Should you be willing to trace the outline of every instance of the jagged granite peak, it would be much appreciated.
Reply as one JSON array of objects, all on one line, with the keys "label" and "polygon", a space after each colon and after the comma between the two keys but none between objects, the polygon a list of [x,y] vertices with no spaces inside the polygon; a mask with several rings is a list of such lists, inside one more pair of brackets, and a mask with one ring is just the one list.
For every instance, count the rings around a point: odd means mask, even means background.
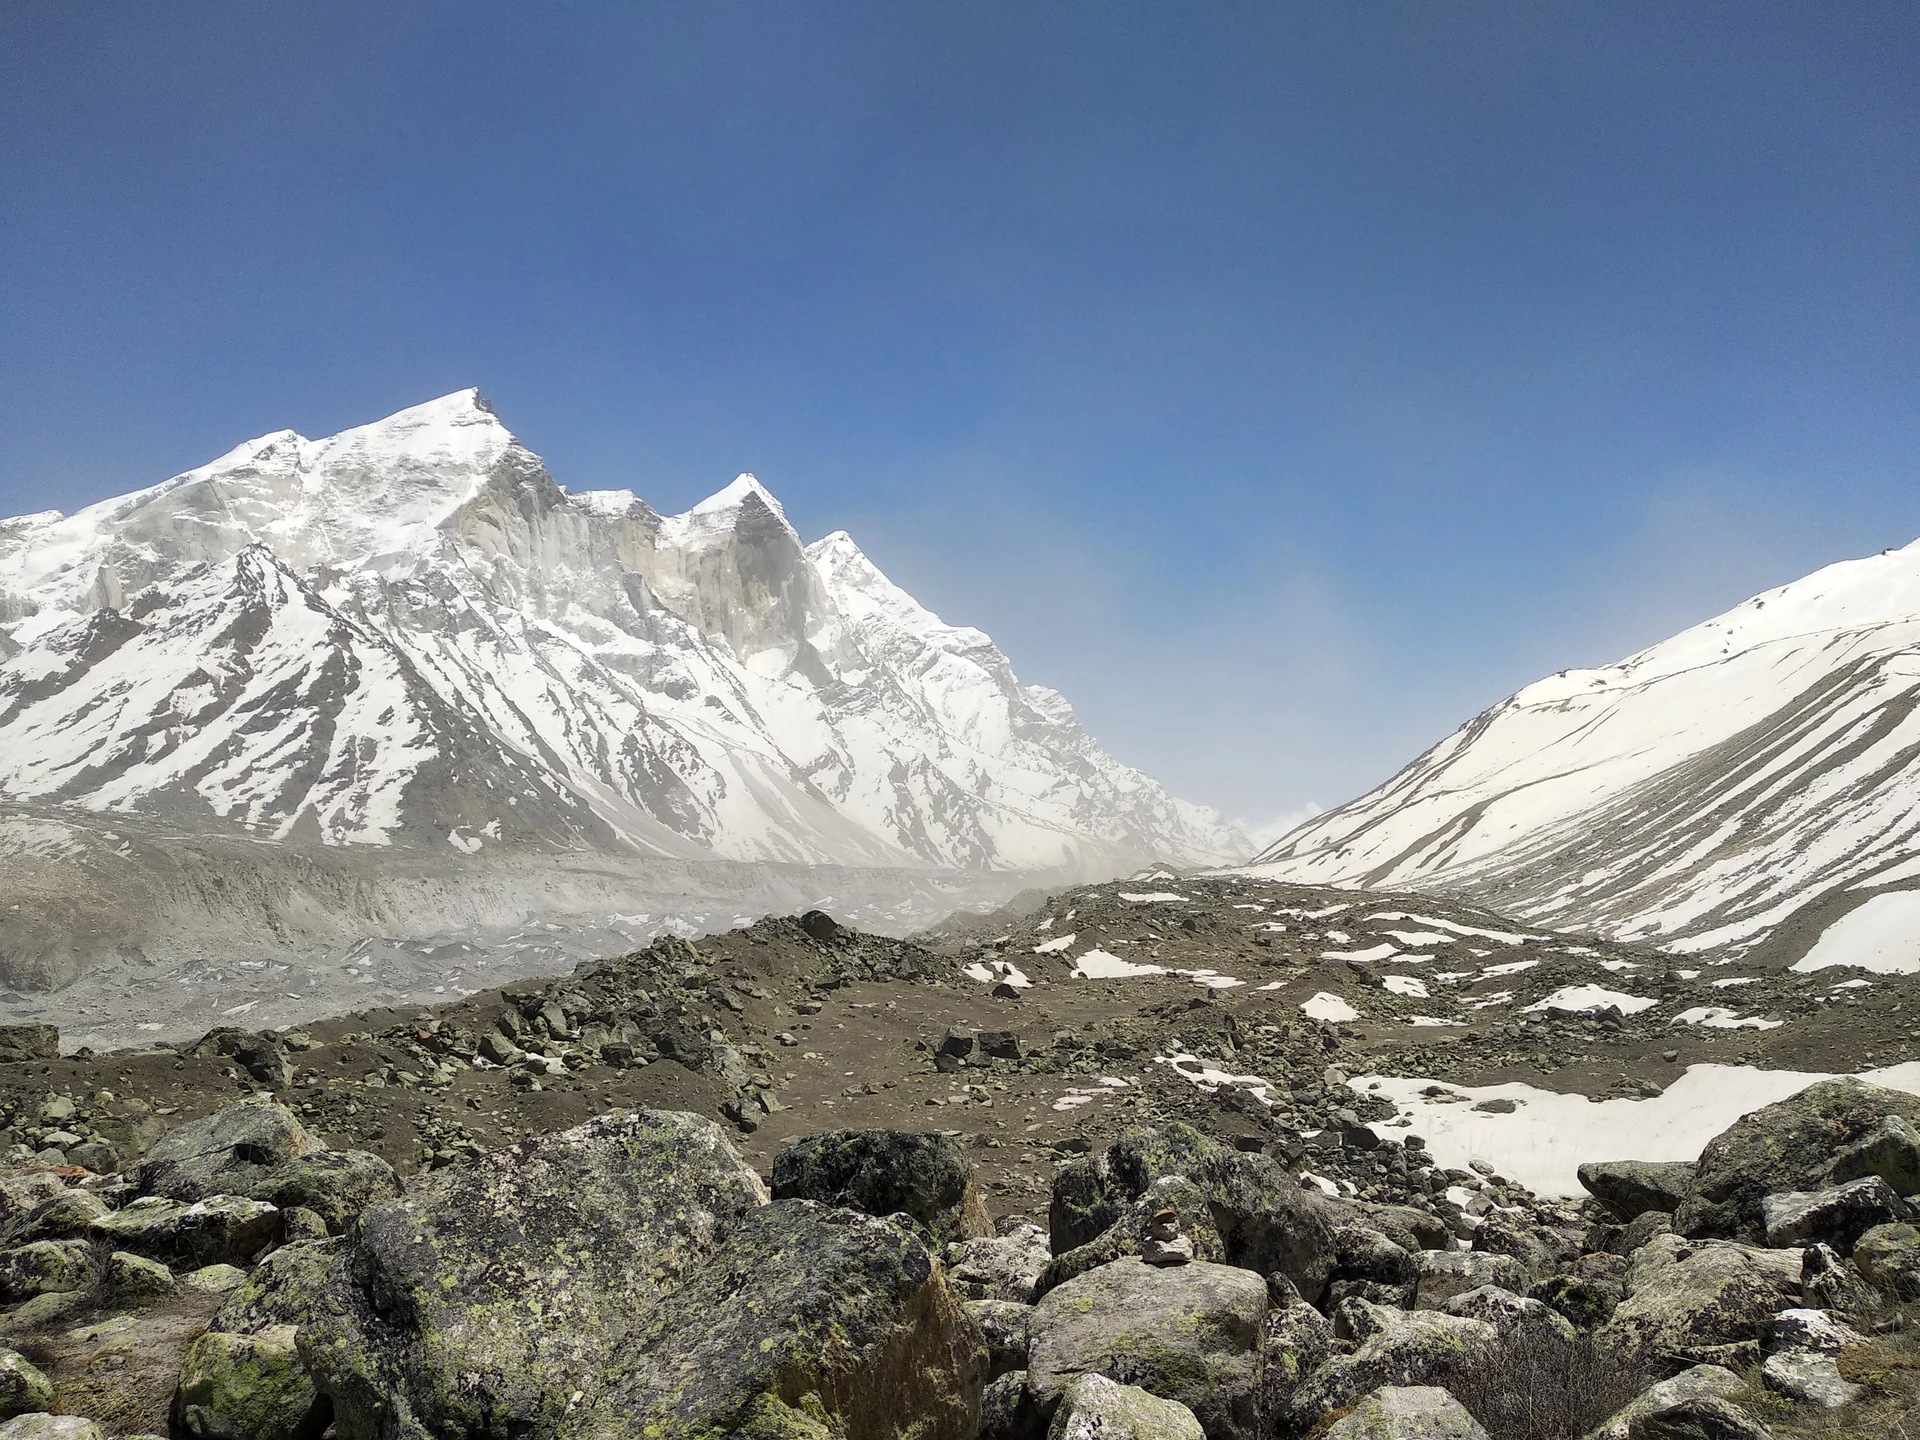
[{"label": "jagged granite peak", "polygon": [[1881,893],[1920,886],[1920,541],[1902,548],[1826,567],[1604,668],[1565,671],[1531,685],[1470,721],[1375,790],[1299,826],[1255,859],[1257,873],[1318,883],[1428,889],[1457,894],[1540,923],[1576,927],[1695,952],[1720,945],[1750,948],[1772,937],[1782,960],[1795,960],[1834,923]]},{"label": "jagged granite peak", "polygon": [[843,531],[807,547],[770,491],[747,473],[681,515],[661,515],[627,489],[568,493],[473,390],[465,390],[318,441],[278,431],[153,487],[81,510],[0,520],[0,800],[228,823],[257,838],[354,846],[516,846],[759,861],[1115,873],[1149,859],[1218,864],[1246,853],[1239,833],[1100,751],[1055,692],[1023,685],[984,633],[943,623],[891,583]]}]

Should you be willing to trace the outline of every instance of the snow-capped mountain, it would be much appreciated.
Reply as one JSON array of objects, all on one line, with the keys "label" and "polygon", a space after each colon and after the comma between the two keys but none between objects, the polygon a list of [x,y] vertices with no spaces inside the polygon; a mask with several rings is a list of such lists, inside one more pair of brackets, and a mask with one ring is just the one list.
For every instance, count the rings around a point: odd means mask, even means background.
[{"label": "snow-capped mountain", "polygon": [[244,444],[202,468],[69,516],[51,512],[0,522],[0,799],[202,824],[215,819],[255,839],[470,853],[489,847],[822,864],[1114,873],[1147,859],[1219,863],[1247,853],[1237,832],[1099,750],[1057,693],[1021,683],[984,633],[943,623],[889,581],[843,532],[805,546],[773,496],[747,474],[684,514],[661,516],[628,491],[567,493],[471,389],[317,442],[286,431]]},{"label": "snow-capped mountain", "polygon": [[1773,936],[1781,959],[1795,959],[1848,914],[1857,940],[1904,916],[1913,968],[1920,968],[1920,930],[1906,896],[1880,893],[1920,886],[1920,541],[1905,548],[1826,567],[1606,668],[1566,671],[1532,685],[1472,720],[1374,791],[1297,827],[1255,859],[1258,872],[1302,881],[1449,891],[1544,924],[1585,927],[1689,951],[1724,945],[1749,948]]}]

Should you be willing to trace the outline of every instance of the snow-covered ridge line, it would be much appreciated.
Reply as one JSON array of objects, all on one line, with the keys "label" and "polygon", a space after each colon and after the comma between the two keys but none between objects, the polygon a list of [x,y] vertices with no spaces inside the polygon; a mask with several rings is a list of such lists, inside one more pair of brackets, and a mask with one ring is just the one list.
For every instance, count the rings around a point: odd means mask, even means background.
[{"label": "snow-covered ridge line", "polygon": [[1023,685],[984,633],[943,623],[888,580],[843,531],[806,546],[767,487],[745,474],[682,514],[661,516],[630,490],[565,491],[471,389],[317,441],[278,431],[158,485],[63,516],[49,512],[0,522],[0,799],[225,820],[249,834],[288,842],[445,848],[450,855],[496,845],[785,862],[1119,873],[1152,860],[1216,864],[1245,854],[1239,833],[1100,751],[1054,691]]}]

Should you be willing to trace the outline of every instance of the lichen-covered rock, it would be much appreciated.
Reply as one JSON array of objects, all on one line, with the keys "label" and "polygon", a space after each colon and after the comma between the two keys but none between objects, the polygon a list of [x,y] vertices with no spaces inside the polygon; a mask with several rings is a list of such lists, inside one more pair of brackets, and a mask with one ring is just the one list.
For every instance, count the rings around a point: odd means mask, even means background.
[{"label": "lichen-covered rock", "polygon": [[356,1150],[323,1150],[294,1157],[272,1168],[241,1193],[267,1201],[282,1209],[302,1208],[320,1216],[330,1234],[340,1235],[369,1208],[399,1194],[402,1187],[392,1166],[375,1154]]},{"label": "lichen-covered rock", "polygon": [[969,1300],[964,1302],[964,1310],[980,1330],[988,1350],[990,1379],[1014,1370],[1026,1370],[1032,1306],[1011,1301],[993,1300]]},{"label": "lichen-covered rock", "polygon": [[1692,1162],[1657,1162],[1623,1160],[1582,1163],[1576,1173],[1580,1184],[1622,1221],[1631,1221],[1646,1212],[1674,1212],[1687,1193],[1695,1177],[1696,1165]]},{"label": "lichen-covered rock", "polygon": [[1869,1176],[1877,1176],[1885,1180],[1896,1193],[1903,1196],[1920,1193],[1920,1130],[1897,1115],[1888,1115],[1876,1128],[1837,1151],[1824,1177],[1834,1185]]},{"label": "lichen-covered rock", "polygon": [[1707,1144],[1699,1161],[1694,1180],[1674,1219],[1677,1230],[1689,1236],[1724,1236],[1759,1241],[1764,1231],[1762,1200],[1767,1194],[1820,1189],[1839,1153],[1876,1130],[1892,1115],[1912,1126],[1920,1125],[1920,1098],[1845,1076],[1817,1083],[1794,1096],[1748,1114]]},{"label": "lichen-covered rock", "polygon": [[1536,1346],[1571,1346],[1577,1337],[1574,1328],[1566,1318],[1537,1299],[1526,1298],[1496,1286],[1486,1286],[1452,1297],[1445,1306],[1444,1313],[1484,1321],[1493,1326],[1510,1343],[1530,1343]]},{"label": "lichen-covered rock", "polygon": [[175,1397],[175,1413],[179,1427],[200,1440],[317,1440],[331,1420],[331,1407],[319,1397],[295,1347],[296,1326],[282,1323],[247,1335],[209,1329],[188,1347]]},{"label": "lichen-covered rock", "polygon": [[608,1357],[622,1353],[656,1301],[712,1258],[725,1228],[766,1203],[765,1187],[712,1120],[675,1111],[602,1116],[564,1133],[534,1137],[462,1167],[429,1173],[405,1195],[369,1209],[344,1255],[342,1277],[321,1291],[299,1333],[300,1351],[348,1440],[416,1433],[557,1433],[576,1392],[590,1397],[603,1389]]},{"label": "lichen-covered rock", "polygon": [[1330,1308],[1351,1296],[1406,1309],[1413,1305],[1421,1273],[1414,1255],[1371,1226],[1350,1222],[1334,1227],[1333,1265],[1324,1299]]},{"label": "lichen-covered rock", "polygon": [[1596,1335],[1597,1342],[1629,1363],[1678,1368],[1702,1357],[1698,1352],[1741,1342],[1759,1343],[1776,1314],[1800,1301],[1798,1252],[1769,1252],[1724,1242],[1707,1242],[1691,1248],[1683,1243],[1665,1247],[1665,1263],[1657,1263],[1651,1244],[1638,1253],[1628,1296]]},{"label": "lichen-covered rock", "polygon": [[1033,1301],[1036,1285],[1052,1256],[1046,1232],[1036,1225],[1025,1224],[999,1236],[968,1239],[949,1244],[945,1256],[949,1282],[960,1295],[970,1299],[1012,1301],[1025,1304]]},{"label": "lichen-covered rock", "polygon": [[278,1238],[280,1213],[271,1203],[225,1194],[190,1202],[147,1196],[94,1221],[91,1236],[122,1250],[156,1259],[175,1267],[199,1267],[219,1263],[243,1265]]},{"label": "lichen-covered rock", "polygon": [[1433,1386],[1384,1387],[1369,1394],[1325,1432],[1325,1440],[1488,1440],[1487,1432],[1447,1390]]},{"label": "lichen-covered rock", "polygon": [[1073,1379],[1094,1372],[1186,1405],[1198,1416],[1210,1437],[1251,1437],[1257,1432],[1256,1379],[1258,1347],[1268,1306],[1266,1284],[1251,1271],[1204,1262],[1160,1269],[1128,1257],[1085,1273],[1049,1292],[1036,1305],[1031,1323],[1028,1380],[1043,1413],[1051,1410]]},{"label": "lichen-covered rock", "polygon": [[45,1411],[53,1404],[54,1390],[51,1380],[25,1357],[12,1350],[0,1348],[0,1418],[7,1418],[24,1413]]},{"label": "lichen-covered rock", "polygon": [[950,1137],[934,1134],[878,1130],[846,1130],[808,1136],[785,1147],[775,1158],[771,1190],[774,1199],[807,1199],[881,1216],[903,1213],[911,1217],[931,1243],[940,1246],[954,1240],[993,1235],[992,1223],[972,1178],[972,1167],[961,1146]]},{"label": "lichen-covered rock", "polygon": [[1530,1287],[1526,1295],[1546,1305],[1564,1318],[1578,1331],[1592,1331],[1605,1324],[1624,1297],[1624,1287],[1616,1280],[1607,1280],[1577,1274],[1551,1277]]},{"label": "lichen-covered rock", "polygon": [[980,1440],[1042,1440],[1047,1430],[1047,1423],[1032,1395],[1025,1372],[1021,1370],[998,1377],[986,1386],[982,1395]]},{"label": "lichen-covered rock", "polygon": [[1745,1383],[1732,1371],[1717,1365],[1697,1365],[1650,1387],[1591,1432],[1585,1440],[1627,1440],[1632,1426],[1647,1419],[1672,1413],[1682,1406],[1697,1399],[1734,1397],[1746,1393]]},{"label": "lichen-covered rock", "polygon": [[1826,1408],[1838,1408],[1846,1405],[1865,1394],[1864,1388],[1842,1378],[1834,1354],[1815,1350],[1788,1350],[1765,1357],[1762,1368],[1763,1380],[1769,1388],[1794,1400]]},{"label": "lichen-covered rock", "polygon": [[0,1440],[106,1440],[105,1432],[92,1420],[84,1417],[43,1413],[25,1413],[0,1424]]},{"label": "lichen-covered rock", "polygon": [[218,1195],[255,1196],[256,1188],[277,1168],[294,1159],[325,1150],[324,1142],[307,1130],[288,1108],[270,1100],[248,1099],[209,1116],[183,1124],[161,1136],[144,1155],[133,1173],[139,1193],[190,1202]]},{"label": "lichen-covered rock", "polygon": [[1658,1414],[1640,1417],[1627,1426],[1627,1440],[1771,1440],[1771,1431],[1746,1409],[1730,1400],[1710,1396],[1684,1400]]},{"label": "lichen-covered rock", "polygon": [[1864,1233],[1856,1243],[1852,1258],[1854,1266],[1882,1294],[1900,1301],[1920,1300],[1920,1227],[1902,1222],[1876,1226]]},{"label": "lichen-covered rock", "polygon": [[1439,1310],[1454,1296],[1489,1284],[1516,1291],[1526,1288],[1528,1275],[1519,1261],[1508,1255],[1476,1251],[1424,1250],[1413,1256],[1418,1274],[1415,1308]]},{"label": "lichen-covered rock", "polygon": [[1224,1245],[1215,1227],[1206,1191],[1186,1176],[1170,1175],[1157,1178],[1144,1192],[1121,1208],[1114,1223],[1092,1241],[1053,1257],[1044,1267],[1032,1291],[1036,1301],[1061,1284],[1124,1257],[1143,1255],[1148,1247],[1151,1218],[1163,1210],[1173,1210],[1182,1236],[1193,1244],[1193,1258],[1216,1263],[1225,1259]]},{"label": "lichen-covered rock", "polygon": [[31,1212],[18,1236],[21,1241],[48,1239],[84,1238],[95,1220],[111,1213],[111,1206],[91,1192],[64,1188],[50,1197]]},{"label": "lichen-covered rock", "polygon": [[115,1251],[110,1254],[104,1266],[104,1279],[109,1292],[124,1299],[154,1298],[172,1293],[176,1289],[177,1281],[170,1268],[163,1263],[124,1251]]},{"label": "lichen-covered rock", "polygon": [[68,1188],[61,1177],[43,1170],[27,1170],[0,1174],[0,1221],[10,1225],[24,1221],[42,1205]]},{"label": "lichen-covered rock", "polygon": [[1808,1307],[1825,1309],[1855,1321],[1866,1321],[1877,1317],[1885,1308],[1882,1296],[1863,1278],[1862,1274],[1831,1247],[1823,1244],[1814,1244],[1801,1251],[1800,1289],[1802,1302]]},{"label": "lichen-covered rock", "polygon": [[1336,1316],[1336,1331],[1343,1330],[1357,1342],[1351,1353],[1332,1355],[1297,1388],[1288,1407],[1288,1422],[1302,1431],[1328,1412],[1351,1405],[1381,1387],[1446,1386],[1490,1361],[1501,1341],[1498,1332],[1486,1322],[1427,1311],[1404,1312],[1358,1300],[1344,1301]]},{"label": "lichen-covered rock", "polygon": [[637,1433],[655,1440],[684,1440],[739,1433],[739,1418],[764,1396],[814,1397],[817,1417],[850,1440],[909,1434],[927,1440],[970,1440],[980,1426],[980,1397],[987,1378],[987,1353],[980,1334],[915,1233],[894,1221],[790,1199],[751,1212],[734,1221],[716,1254],[655,1305],[618,1350],[602,1359],[611,1371],[599,1402],[589,1394],[558,1433],[581,1440],[622,1440]]},{"label": "lichen-covered rock", "polygon": [[1258,1347],[1257,1409],[1270,1429],[1287,1414],[1293,1397],[1302,1382],[1332,1355],[1335,1344],[1331,1323],[1315,1308],[1298,1299],[1272,1307],[1264,1323]]},{"label": "lichen-covered rock", "polygon": [[38,1060],[53,1060],[59,1058],[59,1032],[56,1026],[36,1023],[0,1025],[0,1063],[15,1063]]},{"label": "lichen-covered rock", "polygon": [[1058,1256],[1093,1241],[1118,1220],[1123,1210],[1157,1180],[1172,1174],[1196,1179],[1203,1160],[1226,1148],[1191,1126],[1175,1123],[1157,1129],[1133,1128],[1126,1131],[1103,1153],[1070,1163],[1055,1176],[1048,1213],[1052,1251]]},{"label": "lichen-covered rock", "polygon": [[1908,1206],[1886,1181],[1875,1174],[1824,1190],[1779,1192],[1763,1197],[1762,1213],[1767,1245],[1778,1248],[1816,1243],[1829,1244],[1843,1255],[1850,1254],[1859,1237],[1877,1225],[1900,1222],[1909,1218]]},{"label": "lichen-covered rock", "polygon": [[93,1276],[92,1247],[83,1239],[37,1241],[0,1252],[0,1298],[15,1301],[43,1294],[79,1290],[90,1282]]},{"label": "lichen-covered rock", "polygon": [[1175,1401],[1160,1398],[1136,1386],[1120,1384],[1099,1373],[1077,1377],[1063,1392],[1048,1435],[1049,1440],[1204,1440],[1205,1431],[1190,1409]]}]

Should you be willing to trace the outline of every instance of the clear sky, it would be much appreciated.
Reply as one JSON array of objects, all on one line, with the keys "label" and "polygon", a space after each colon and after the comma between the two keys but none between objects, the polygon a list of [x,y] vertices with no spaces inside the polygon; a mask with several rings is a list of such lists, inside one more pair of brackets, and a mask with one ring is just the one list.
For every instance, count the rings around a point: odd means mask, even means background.
[{"label": "clear sky", "polygon": [[845,527],[892,576],[947,619],[988,629],[1026,678],[1064,690],[1100,741],[1189,796],[1256,819],[1349,797],[1538,673],[1612,658],[1816,565],[1920,537],[1920,6],[1898,3],[1000,4],[14,3],[0,7],[0,513],[76,506],[158,480],[283,426],[317,436],[473,384],[569,488],[628,486],[671,511],[752,469],[810,537]]}]

